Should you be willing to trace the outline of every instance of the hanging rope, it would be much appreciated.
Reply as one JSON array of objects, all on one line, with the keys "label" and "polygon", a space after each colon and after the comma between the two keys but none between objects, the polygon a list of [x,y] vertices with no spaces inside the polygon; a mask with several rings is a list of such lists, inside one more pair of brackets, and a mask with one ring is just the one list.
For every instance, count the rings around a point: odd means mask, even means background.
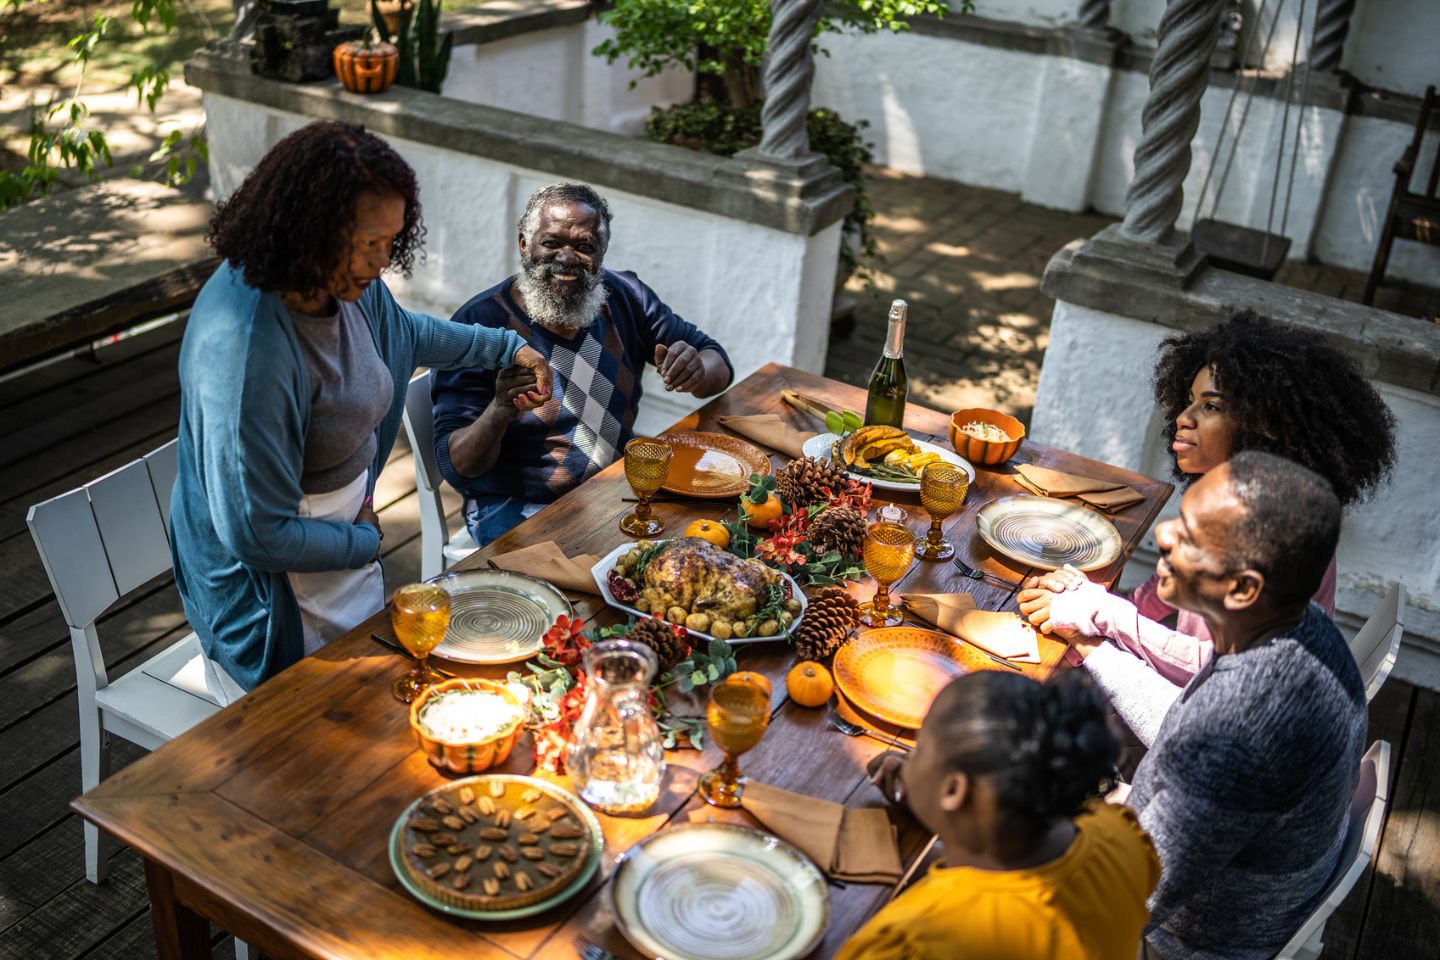
[{"label": "hanging rope", "polygon": [[[1307,63],[1305,74],[1302,83],[1299,105],[1299,116],[1296,124],[1289,171],[1287,181],[1287,188],[1280,229],[1280,234],[1285,236],[1288,222],[1288,214],[1290,209],[1297,162],[1306,107],[1308,103],[1308,91],[1314,66]],[[1315,29],[1318,30],[1321,7],[1317,3]],[[1297,66],[1292,63],[1292,74]],[[1303,23],[1303,0],[1302,1],[1302,25]]]},{"label": "hanging rope", "polygon": [[1266,262],[1272,234],[1273,217],[1283,161],[1295,72],[1300,40],[1305,20],[1306,0],[1300,0],[1299,15],[1297,19],[1295,37],[1292,47],[1291,67],[1286,79],[1281,128],[1279,138],[1279,147],[1276,152],[1275,170],[1267,212],[1265,235],[1262,245],[1261,262]]}]

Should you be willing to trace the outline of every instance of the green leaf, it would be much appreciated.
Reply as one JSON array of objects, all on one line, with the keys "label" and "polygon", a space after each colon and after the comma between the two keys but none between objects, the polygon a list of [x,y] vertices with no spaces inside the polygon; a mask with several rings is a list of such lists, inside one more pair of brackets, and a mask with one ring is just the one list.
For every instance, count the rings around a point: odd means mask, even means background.
[{"label": "green leaf", "polygon": [[827,410],[825,417],[825,423],[827,431],[833,434],[843,434],[845,431],[845,419],[843,415],[832,410]]},{"label": "green leaf", "polygon": [[859,429],[863,424],[863,419],[861,415],[851,410],[846,410],[842,415],[843,424],[847,433]]},{"label": "green leaf", "polygon": [[705,672],[708,681],[713,682],[719,679],[720,675],[720,666],[713,662],[708,665]]},{"label": "green leaf", "polygon": [[693,686],[697,686],[705,684],[709,678],[705,670],[698,669],[690,674],[690,681]]}]

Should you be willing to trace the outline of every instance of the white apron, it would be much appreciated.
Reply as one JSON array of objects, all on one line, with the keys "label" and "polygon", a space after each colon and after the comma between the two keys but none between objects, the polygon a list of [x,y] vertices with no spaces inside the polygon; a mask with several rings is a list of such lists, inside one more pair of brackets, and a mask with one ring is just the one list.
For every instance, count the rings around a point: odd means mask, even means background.
[{"label": "white apron", "polygon": [[[383,608],[385,603],[383,575],[379,562],[372,562],[360,568],[315,572],[287,572],[287,578],[300,611],[305,655],[313,654],[331,640],[356,626]],[[344,487],[330,492],[303,496],[296,511],[299,517],[321,520],[353,521],[366,495],[368,471],[362,473]],[[206,658],[206,687],[217,703],[225,707],[246,693],[219,665]]]}]

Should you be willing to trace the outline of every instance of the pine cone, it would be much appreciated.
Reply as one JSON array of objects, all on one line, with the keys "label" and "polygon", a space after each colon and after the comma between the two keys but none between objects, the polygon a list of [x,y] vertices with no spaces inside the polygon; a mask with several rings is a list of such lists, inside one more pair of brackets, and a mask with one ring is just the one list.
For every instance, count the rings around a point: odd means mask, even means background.
[{"label": "pine cone", "polygon": [[824,511],[811,522],[808,532],[808,539],[819,556],[834,549],[844,556],[858,556],[862,554],[867,525],[865,515],[857,510],[847,507],[833,507]]},{"label": "pine cone", "polygon": [[660,675],[668,672],[680,661],[689,655],[690,649],[684,631],[665,621],[652,617],[642,617],[634,624],[625,635],[625,639],[634,641],[650,647],[656,654]]},{"label": "pine cone", "polygon": [[832,461],[821,461],[807,457],[795,460],[786,465],[776,476],[776,489],[783,501],[793,508],[798,509],[812,504],[828,502],[831,496],[844,490],[847,477],[846,471]]},{"label": "pine cone", "polygon": [[796,656],[801,660],[820,660],[833,654],[843,643],[859,622],[859,604],[843,587],[831,586],[823,589],[807,608],[802,619],[793,632]]}]

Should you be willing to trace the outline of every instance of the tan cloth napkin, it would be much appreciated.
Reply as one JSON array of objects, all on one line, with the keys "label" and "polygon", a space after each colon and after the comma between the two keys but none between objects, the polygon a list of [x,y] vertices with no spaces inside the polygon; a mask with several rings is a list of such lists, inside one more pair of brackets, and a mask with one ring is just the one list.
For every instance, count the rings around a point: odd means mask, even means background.
[{"label": "tan cloth napkin", "polygon": [[751,780],[745,785],[741,806],[767,828],[808,855],[830,876],[843,881],[862,883],[895,883],[903,874],[895,831],[885,810],[880,808],[851,808],[788,791]]},{"label": "tan cloth napkin", "polygon": [[1077,475],[1029,464],[1016,465],[1016,479],[1019,484],[1037,495],[1065,499],[1078,500],[1108,512],[1113,513],[1143,501],[1144,497],[1132,488],[1121,483]]},{"label": "tan cloth napkin", "polygon": [[600,591],[593,578],[591,569],[599,558],[592,555],[566,556],[554,541],[544,541],[492,558],[491,563],[500,569],[521,573],[547,581],[556,586],[567,590],[599,595]]},{"label": "tan cloth napkin", "polygon": [[918,617],[995,655],[1012,661],[1040,663],[1037,635],[1033,628],[1014,613],[984,611],[977,609],[972,596],[966,593],[944,594],[908,594],[901,597],[904,606]]},{"label": "tan cloth napkin", "polygon": [[803,443],[818,434],[797,430],[786,423],[780,416],[773,414],[738,416],[723,416],[717,419],[721,425],[751,440],[795,458],[803,457]]}]

